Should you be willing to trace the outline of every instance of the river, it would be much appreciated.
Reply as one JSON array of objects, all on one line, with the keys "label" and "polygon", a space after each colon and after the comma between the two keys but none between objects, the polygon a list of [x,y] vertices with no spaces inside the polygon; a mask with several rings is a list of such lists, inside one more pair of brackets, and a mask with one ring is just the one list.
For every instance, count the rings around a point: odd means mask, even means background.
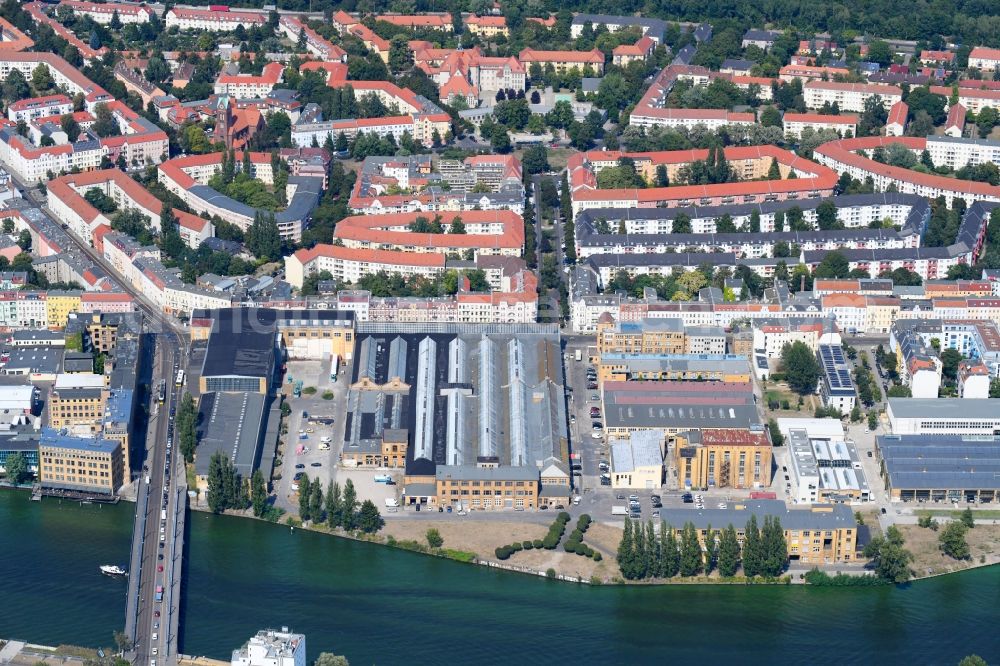
[{"label": "river", "polygon": [[[647,663],[711,657],[739,663],[871,663],[954,664],[967,653],[1000,658],[1000,567],[926,580],[906,587],[848,588],[683,586],[631,587],[574,585],[477,567],[254,521],[196,513],[191,515],[184,589],[182,652],[228,660],[230,652],[260,628],[286,625],[307,635],[310,660],[323,650],[347,655],[353,663]],[[110,645],[113,631],[123,626],[125,583],[98,574],[98,565],[126,561],[133,505],[83,506],[51,500],[30,503],[25,493],[0,490],[0,636],[50,644]]]}]

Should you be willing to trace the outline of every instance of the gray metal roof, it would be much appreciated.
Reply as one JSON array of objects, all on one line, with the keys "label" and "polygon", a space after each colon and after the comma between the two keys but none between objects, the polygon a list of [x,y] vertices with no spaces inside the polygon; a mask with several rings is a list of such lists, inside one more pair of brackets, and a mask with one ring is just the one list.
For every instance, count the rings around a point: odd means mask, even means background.
[{"label": "gray metal roof", "polygon": [[831,505],[816,505],[807,509],[791,509],[780,500],[754,500],[742,504],[738,503],[727,509],[718,509],[660,508],[661,520],[674,527],[679,527],[689,522],[693,523],[696,529],[704,529],[710,526],[714,528],[724,528],[731,524],[738,530],[742,530],[752,515],[756,516],[758,526],[762,526],[765,516],[777,517],[784,529],[799,530],[811,529],[829,530],[843,528],[856,529],[857,524],[850,506],[841,504]]},{"label": "gray metal roof", "polygon": [[663,460],[660,445],[664,440],[664,433],[659,430],[648,430],[631,433],[629,440],[620,440],[612,442],[611,449],[611,466],[613,471],[617,473],[627,473],[632,472],[641,467],[655,467],[662,466]]},{"label": "gray metal roof", "polygon": [[211,458],[215,452],[221,452],[232,462],[236,470],[245,480],[249,479],[260,459],[261,437],[264,430],[267,398],[262,393],[209,393],[202,396],[199,408],[199,443],[195,463],[196,473],[201,476],[207,475]]},{"label": "gray metal roof", "polygon": [[435,472],[436,480],[447,480],[451,479],[462,480],[507,481],[505,480],[537,481],[539,477],[539,469],[533,466],[527,467],[513,467],[509,466],[491,467],[480,467],[476,465],[437,465]]},{"label": "gray metal roof", "polygon": [[1000,437],[978,436],[966,436],[950,434],[924,434],[920,435],[887,435],[877,437],[877,445],[889,476],[889,485],[896,489],[976,490],[991,489],[1000,489]]},{"label": "gray metal roof", "polygon": [[964,420],[979,419],[1000,422],[1000,399],[982,399],[936,398],[929,399],[913,398],[889,398],[889,408],[894,418],[911,418]]}]

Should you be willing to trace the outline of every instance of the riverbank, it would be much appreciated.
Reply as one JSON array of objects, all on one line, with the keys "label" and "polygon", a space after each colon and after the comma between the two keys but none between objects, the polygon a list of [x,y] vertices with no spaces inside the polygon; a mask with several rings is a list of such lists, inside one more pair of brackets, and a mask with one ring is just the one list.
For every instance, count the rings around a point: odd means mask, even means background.
[{"label": "riverbank", "polygon": [[[616,562],[617,549],[623,533],[623,528],[605,523],[593,522],[583,542],[603,555],[600,561],[564,551],[561,543],[555,550],[537,549],[517,551],[508,560],[500,561],[493,553],[498,547],[543,538],[548,527],[539,523],[504,521],[388,519],[381,531],[373,535],[328,529],[325,525],[302,524],[295,516],[287,516],[284,523],[298,529],[486,567],[569,582],[602,585],[656,586],[661,585],[765,585],[808,584],[805,580],[806,569],[791,571],[776,580],[748,579],[741,576],[725,579],[715,572],[707,576],[634,581],[623,578]],[[914,554],[912,581],[1000,564],[1000,525],[982,524],[969,531],[968,539],[972,556],[967,560],[954,560],[942,554],[937,546],[937,532],[911,525],[898,525],[906,540],[904,546]],[[855,576],[866,575],[867,571],[856,565],[826,565],[819,569],[831,576],[843,573]],[[442,539],[441,547],[431,547],[427,541],[427,531],[434,529]],[[253,516],[247,511],[226,514],[269,523]],[[210,513],[207,508],[191,506],[192,510]]]}]

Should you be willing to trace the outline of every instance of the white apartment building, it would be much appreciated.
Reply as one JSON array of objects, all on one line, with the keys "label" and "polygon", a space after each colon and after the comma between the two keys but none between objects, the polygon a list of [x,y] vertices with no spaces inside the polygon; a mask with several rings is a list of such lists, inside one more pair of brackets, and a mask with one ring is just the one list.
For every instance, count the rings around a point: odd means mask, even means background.
[{"label": "white apartment building", "polygon": [[883,105],[887,109],[897,102],[901,101],[902,91],[899,87],[857,83],[843,83],[827,81],[809,81],[803,85],[804,100],[808,108],[819,109],[825,104],[832,104],[836,103],[841,111],[860,113],[864,111],[865,103],[868,98],[877,95],[881,98]]},{"label": "white apartment building", "polygon": [[992,72],[1000,68],[1000,49],[981,47],[974,47],[970,52],[968,60],[968,67]]},{"label": "white apartment building", "polygon": [[77,0],[61,0],[59,4],[71,8],[76,15],[84,15],[89,17],[97,23],[105,25],[111,23],[114,13],[118,13],[119,21],[123,24],[135,24],[148,22],[153,15],[153,11],[145,6],[108,2],[110,3],[99,3],[84,2]]},{"label": "white apartment building", "polygon": [[752,125],[756,123],[756,116],[752,113],[739,113],[716,109],[658,108],[645,107],[641,109],[637,108],[630,116],[629,121],[630,126],[647,127],[658,126],[662,127],[691,129],[700,125],[714,131],[728,125]]},{"label": "white apartment building", "polygon": [[783,129],[786,136],[796,139],[801,138],[802,131],[808,128],[815,131],[826,130],[833,130],[841,136],[856,135],[858,118],[854,115],[835,115],[804,113],[795,113],[785,112],[783,119]]},{"label": "white apartment building", "polygon": [[165,15],[166,28],[177,27],[182,30],[222,31],[227,32],[234,30],[239,24],[246,29],[259,25],[264,25],[267,21],[267,14],[256,12],[186,8],[172,7]]},{"label": "white apartment building", "polygon": [[933,136],[927,138],[926,148],[935,166],[947,166],[953,169],[957,170],[963,167],[987,163],[1000,163],[1000,142],[948,136]]},{"label": "white apartment building", "polygon": [[22,120],[28,123],[38,118],[64,115],[73,111],[73,104],[71,99],[65,95],[59,94],[42,97],[25,99],[13,102],[8,108],[8,119],[15,123]]}]

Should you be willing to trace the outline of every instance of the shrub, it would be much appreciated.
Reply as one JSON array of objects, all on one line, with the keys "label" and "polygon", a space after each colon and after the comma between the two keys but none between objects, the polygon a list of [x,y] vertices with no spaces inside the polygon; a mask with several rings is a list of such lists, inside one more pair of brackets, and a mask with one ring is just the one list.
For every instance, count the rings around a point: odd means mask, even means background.
[{"label": "shrub", "polygon": [[563,511],[558,514],[558,518],[564,525],[569,522],[570,518],[571,518],[569,514],[567,512]]},{"label": "shrub", "polygon": [[512,552],[505,546],[495,548],[495,553],[496,557],[500,560],[505,560],[509,558]]},{"label": "shrub", "polygon": [[543,540],[543,548],[550,550],[554,550],[558,543],[558,538],[554,537],[551,533]]},{"label": "shrub", "polygon": [[583,540],[583,534],[581,530],[575,529],[570,535],[569,540],[578,542]]},{"label": "shrub", "polygon": [[575,541],[571,539],[566,541],[563,545],[566,552],[575,552],[576,548],[580,543],[579,541]]},{"label": "shrub", "polygon": [[325,391],[322,395],[322,399],[327,400],[332,400],[334,397],[334,393],[331,391]]},{"label": "shrub", "polygon": [[554,579],[556,576],[556,571],[552,568],[548,568],[545,574],[547,578]]},{"label": "shrub", "polygon": [[594,551],[592,555],[592,559],[596,562],[600,562],[603,558],[601,553],[597,551]]},{"label": "shrub", "polygon": [[515,552],[521,551],[523,548],[521,543],[514,542],[511,546],[507,547],[510,548]]},{"label": "shrub", "polygon": [[531,550],[535,547],[534,546],[533,542],[530,540],[526,540],[521,544],[524,550]]},{"label": "shrub", "polygon": [[313,395],[317,392],[317,388],[315,387],[310,386],[303,389],[302,388],[302,393],[306,395]]},{"label": "shrub", "polygon": [[590,516],[586,514],[582,514],[578,520],[577,525],[577,530],[581,532],[586,532],[589,527],[592,521]]},{"label": "shrub", "polygon": [[534,548],[537,549],[541,549],[544,547],[544,543],[542,539],[535,539],[533,543]]}]

